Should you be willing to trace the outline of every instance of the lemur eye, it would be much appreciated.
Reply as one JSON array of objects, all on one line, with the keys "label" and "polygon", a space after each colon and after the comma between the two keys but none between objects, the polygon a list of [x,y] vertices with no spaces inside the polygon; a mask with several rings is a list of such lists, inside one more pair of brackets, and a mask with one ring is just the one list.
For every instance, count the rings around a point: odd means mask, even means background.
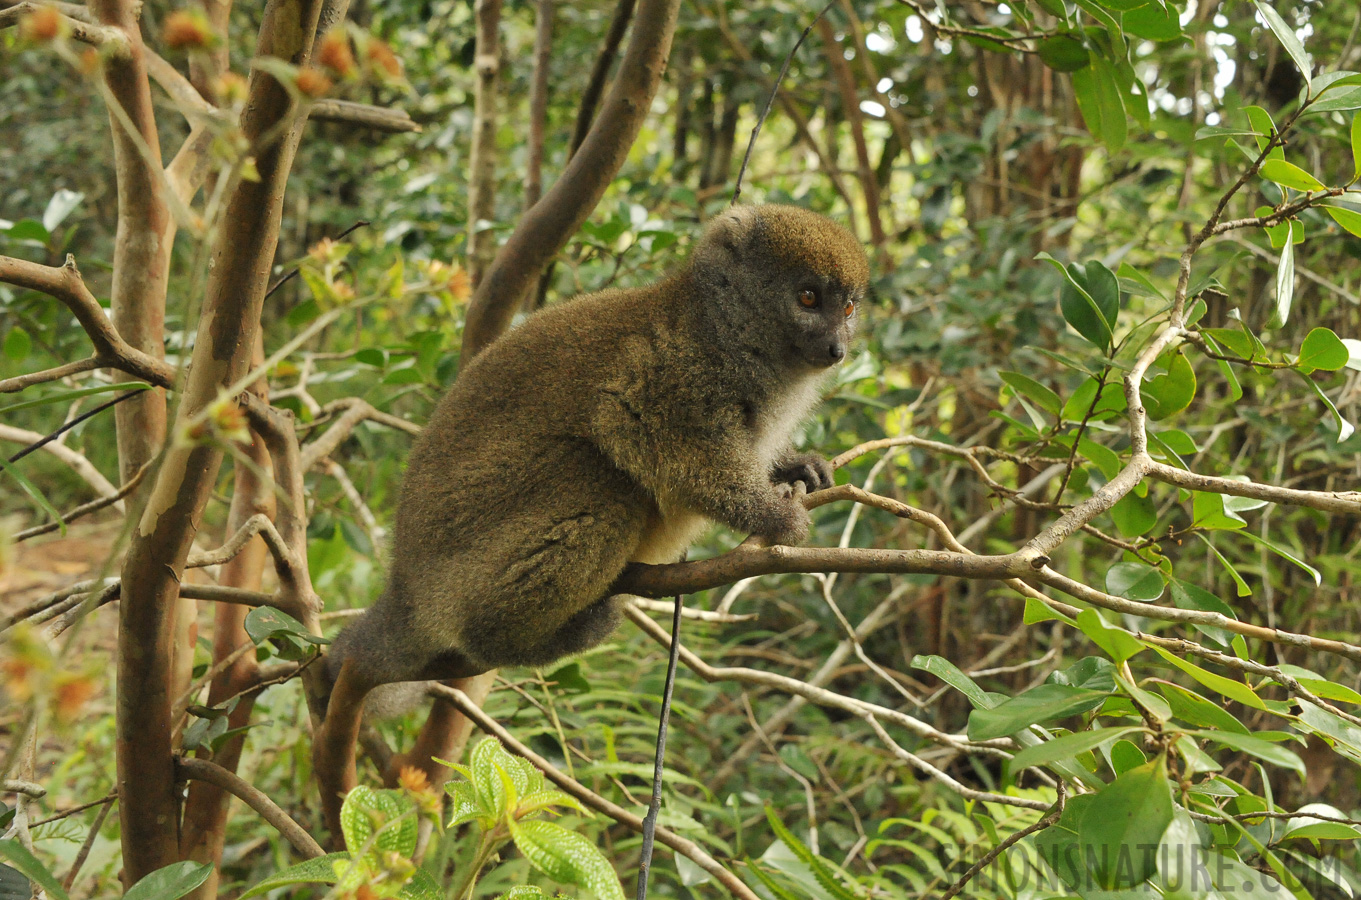
[{"label": "lemur eye", "polygon": [[851,317],[855,309],[853,301],[847,301],[843,309],[843,313],[847,318]]},{"label": "lemur eye", "polygon": [[799,292],[798,297],[800,304],[807,308],[812,308],[818,306],[818,296],[815,290],[806,288]]}]

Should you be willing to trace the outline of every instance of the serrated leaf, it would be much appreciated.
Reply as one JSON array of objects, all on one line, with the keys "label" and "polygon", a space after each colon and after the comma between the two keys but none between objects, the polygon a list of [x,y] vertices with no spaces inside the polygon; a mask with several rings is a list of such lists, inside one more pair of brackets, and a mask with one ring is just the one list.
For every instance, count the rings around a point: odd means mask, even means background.
[{"label": "serrated leaf", "polygon": [[584,887],[603,900],[624,900],[624,893],[618,877],[610,863],[597,847],[586,838],[555,823],[543,820],[512,821],[510,827],[512,838],[516,846],[532,866],[555,880]]},{"label": "serrated leaf", "polygon": [[275,873],[254,885],[246,893],[242,894],[240,900],[248,900],[252,897],[267,893],[282,887],[298,884],[331,884],[336,882],[334,863],[338,861],[349,861],[349,853],[334,853],[308,860]]},{"label": "serrated leaf", "polygon": [[1262,18],[1275,35],[1295,63],[1304,79],[1307,88],[1311,84],[1312,66],[1310,58],[1293,30],[1270,5],[1262,0],[1254,0],[1254,4]]},{"label": "serrated leaf", "polygon": [[377,853],[395,852],[407,859],[415,852],[418,835],[418,824],[414,805],[408,796],[397,790],[377,790],[361,785],[352,789],[346,796],[341,809],[341,824],[347,847],[356,852],[367,846]]},{"label": "serrated leaf", "polygon": [[587,814],[586,810],[577,799],[566,793],[555,789],[535,792],[521,797],[516,811],[519,816],[523,817],[529,813],[556,806],[568,807],[582,813]]},{"label": "serrated leaf", "polygon": [[860,900],[836,878],[824,860],[812,851],[793,835],[775,813],[773,807],[766,805],[767,819],[772,829],[781,842],[810,870],[819,886],[836,900]]}]

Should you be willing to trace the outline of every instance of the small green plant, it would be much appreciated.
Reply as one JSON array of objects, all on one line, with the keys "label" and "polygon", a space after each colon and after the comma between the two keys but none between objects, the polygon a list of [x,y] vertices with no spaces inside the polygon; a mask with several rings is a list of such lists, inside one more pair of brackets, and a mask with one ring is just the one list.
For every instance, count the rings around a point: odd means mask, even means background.
[{"label": "small green plant", "polygon": [[[505,844],[512,842],[532,866],[557,882],[581,886],[603,900],[624,900],[623,890],[616,872],[601,851],[584,836],[541,817],[563,806],[588,815],[576,799],[547,785],[544,775],[528,761],[509,755],[497,740],[488,737],[473,749],[468,766],[451,766],[467,780],[452,782],[445,787],[451,802],[450,829],[470,822],[480,831],[472,862],[465,868],[459,888],[452,896],[460,900],[471,897],[479,874]],[[529,900],[544,895],[536,888],[521,885],[502,896],[511,900]]]},{"label": "small green plant", "polygon": [[367,897],[407,900],[439,900],[445,895],[436,880],[411,860],[417,845],[419,805],[411,792],[399,790],[377,790],[360,785],[349,792],[341,809],[341,824],[348,851],[329,854],[309,860],[279,872],[257,884],[242,896],[242,900],[286,886],[307,883],[336,885],[335,893],[342,896],[354,895],[363,887]]}]

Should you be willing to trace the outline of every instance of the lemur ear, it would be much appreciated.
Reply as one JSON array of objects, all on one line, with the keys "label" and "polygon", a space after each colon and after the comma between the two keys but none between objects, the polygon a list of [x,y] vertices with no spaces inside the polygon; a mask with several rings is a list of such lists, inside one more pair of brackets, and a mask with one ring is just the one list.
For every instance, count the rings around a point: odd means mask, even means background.
[{"label": "lemur ear", "polygon": [[701,243],[701,251],[709,253],[721,253],[732,259],[740,259],[749,247],[759,213],[759,208],[751,206],[739,206],[728,209],[714,218],[706,227]]}]

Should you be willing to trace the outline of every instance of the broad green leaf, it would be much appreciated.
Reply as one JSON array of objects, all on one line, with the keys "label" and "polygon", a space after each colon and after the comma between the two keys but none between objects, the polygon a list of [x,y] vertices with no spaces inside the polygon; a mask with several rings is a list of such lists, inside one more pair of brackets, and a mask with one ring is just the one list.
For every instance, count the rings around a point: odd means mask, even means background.
[{"label": "broad green leaf", "polygon": [[1096,708],[1110,695],[1106,692],[1089,690],[1057,684],[1043,684],[1006,701],[991,709],[973,709],[968,720],[968,734],[971,740],[985,740],[1012,735],[1032,725],[1076,715]]},{"label": "broad green leaf", "polygon": [[1109,755],[1112,768],[1117,776],[1147,763],[1147,758],[1139,747],[1129,740],[1118,740],[1111,745]]},{"label": "broad green leaf", "polygon": [[1219,675],[1181,658],[1155,645],[1153,649],[1165,660],[1189,675],[1201,684],[1229,698],[1256,709],[1266,710],[1267,706],[1248,685]]},{"label": "broad green leaf", "polygon": [[[1303,838],[1337,840],[1348,840],[1361,838],[1361,831],[1354,826],[1341,823],[1329,822],[1307,815],[1287,820],[1285,827],[1283,838]],[[1316,815],[1343,819],[1348,818],[1340,809],[1323,803],[1310,803],[1299,808],[1296,813],[1312,813]]]},{"label": "broad green leaf", "polygon": [[416,868],[408,882],[402,886],[398,894],[399,900],[445,900],[445,890],[428,870],[421,868]]},{"label": "broad green leaf", "polygon": [[1325,327],[1316,327],[1304,338],[1296,364],[1302,371],[1307,372],[1317,369],[1335,371],[1345,367],[1349,359],[1349,353],[1347,348],[1333,331]]},{"label": "broad green leaf", "polygon": [[1122,562],[1116,564],[1109,569],[1105,577],[1105,586],[1107,592],[1126,599],[1145,602],[1156,600],[1162,595],[1164,588],[1164,580],[1160,571],[1146,564],[1134,562]]},{"label": "broad green leaf", "polygon": [[1246,521],[1235,512],[1227,507],[1224,495],[1208,492],[1192,492],[1193,502],[1193,523],[1200,528],[1215,530],[1237,530],[1246,527]]},{"label": "broad green leaf", "polygon": [[[1361,213],[1346,208],[1325,204],[1322,208],[1345,230],[1355,236],[1361,237]],[[1361,114],[1357,115],[1357,120],[1361,120]]]},{"label": "broad green leaf", "polygon": [[1032,400],[1041,408],[1055,416],[1059,415],[1063,407],[1063,403],[1057,394],[1049,388],[1029,377],[1016,372],[1006,371],[999,371],[999,377],[1016,392]]},{"label": "broad green leaf", "polygon": [[1057,823],[1035,835],[1034,844],[1041,858],[1053,871],[1056,877],[1071,889],[1083,889],[1089,890],[1093,887],[1084,861],[1090,858],[1079,831],[1079,825],[1087,813],[1097,805],[1098,793],[1088,793],[1070,796]]},{"label": "broad green leaf", "polygon": [[1120,535],[1126,538],[1136,538],[1146,534],[1157,525],[1157,511],[1151,496],[1138,496],[1133,490],[1119,500],[1112,508],[1110,513]]},{"label": "broad green leaf", "polygon": [[580,886],[593,893],[601,900],[624,900],[624,893],[618,877],[610,863],[597,846],[581,834],[569,830],[555,823],[543,820],[517,821],[511,818],[509,826],[515,845],[533,867],[557,881]]},{"label": "broad green leaf", "polygon": [[552,895],[547,894],[538,886],[521,884],[514,886],[499,896],[498,900],[553,900]]},{"label": "broad green leaf", "polygon": [[1065,267],[1047,253],[1042,252],[1035,258],[1050,262],[1064,275],[1065,280],[1060,293],[1060,308],[1065,319],[1080,334],[1103,351],[1109,347],[1120,304],[1119,284],[1115,274],[1099,261],[1092,260],[1085,264],[1072,263]]},{"label": "broad green leaf", "polygon": [[1097,395],[1097,378],[1088,378],[1082,382],[1065,404],[1062,415],[1063,419],[1067,421],[1079,422],[1091,412],[1092,418],[1098,418],[1111,413],[1123,413],[1127,407],[1121,384],[1108,382],[1102,385],[1099,399]]},{"label": "broad green leaf", "polygon": [[483,827],[494,827],[495,817],[493,811],[483,810],[479,805],[471,783],[467,781],[460,781],[446,784],[446,793],[450,796],[449,810],[450,818],[446,826],[451,829],[475,820],[482,819],[488,820]]},{"label": "broad green leaf", "polygon": [[1166,7],[1156,3],[1151,3],[1125,13],[1122,22],[1125,31],[1138,37],[1160,42],[1175,40],[1182,35],[1176,4]]},{"label": "broad green leaf", "polygon": [[1334,700],[1361,705],[1361,694],[1347,686],[1325,679],[1317,673],[1299,666],[1283,663],[1278,666],[1283,674],[1294,677],[1300,684],[1324,699]]},{"label": "broad green leaf", "polygon": [[1114,690],[1115,686],[1114,674],[1116,670],[1109,660],[1099,656],[1089,656],[1081,659],[1065,669],[1054,672],[1050,677],[1052,683],[1061,684],[1084,689],[1108,692]]},{"label": "broad green leaf", "polygon": [[[1259,152],[1266,148],[1277,131],[1270,114],[1264,109],[1258,106],[1248,106],[1243,109],[1255,133],[1259,135],[1256,140]],[[1268,155],[1268,159],[1284,159],[1284,151],[1282,147],[1276,145]]]},{"label": "broad green leaf", "polygon": [[1220,706],[1181,686],[1160,680],[1156,686],[1170,706],[1173,716],[1188,723],[1205,728],[1242,734],[1250,733],[1248,728]]},{"label": "broad green leaf", "polygon": [[1361,108],[1361,88],[1355,88],[1339,91],[1311,105],[1308,111],[1313,113],[1351,110]]},{"label": "broad green leaf", "polygon": [[356,852],[367,846],[377,853],[395,852],[409,858],[415,851],[418,834],[418,824],[413,802],[398,790],[377,790],[361,785],[352,789],[346,796],[341,809],[341,827],[347,846]]},{"label": "broad green leaf", "polygon": [[52,873],[17,840],[0,840],[0,858],[7,861],[31,881],[46,891],[50,900],[69,900],[68,895]]},{"label": "broad green leaf", "polygon": [[[1173,579],[1170,583],[1170,596],[1176,606],[1182,609],[1217,612],[1231,619],[1236,619],[1233,609],[1212,593],[1192,583]],[[1232,639],[1232,634],[1224,629],[1212,626],[1195,623],[1194,628],[1224,646],[1228,646]]]},{"label": "broad green leaf", "polygon": [[1127,734],[1145,730],[1140,726],[1123,726],[1125,727],[1081,731],[1055,738],[1021,750],[1008,762],[1009,770],[1013,775],[1030,766],[1042,765],[1051,761],[1074,757],[1098,746],[1103,743],[1117,739]]},{"label": "broad green leaf", "polygon": [[241,896],[240,900],[244,900],[273,891],[279,888],[297,884],[333,884],[337,879],[333,863],[340,861],[349,861],[351,856],[343,851],[308,860],[275,873],[256,884]]},{"label": "broad green leaf", "polygon": [[1263,19],[1292,58],[1304,79],[1307,88],[1311,84],[1312,62],[1292,28],[1287,24],[1270,4],[1259,0],[1254,0],[1254,4]]},{"label": "broad green leaf", "polygon": [[1069,34],[1059,34],[1043,39],[1038,46],[1038,54],[1041,60],[1051,68],[1061,72],[1071,72],[1085,68],[1090,64],[1090,54],[1085,45],[1079,38]]},{"label": "broad green leaf", "polygon": [[1325,186],[1312,175],[1299,167],[1283,159],[1268,159],[1263,164],[1260,170],[1261,174],[1269,180],[1280,185],[1304,192],[1322,190]]},{"label": "broad green leaf", "polygon": [[1112,155],[1119,153],[1124,147],[1128,133],[1126,111],[1117,80],[1115,68],[1104,56],[1095,56],[1091,67],[1096,73],[1097,97],[1102,120],[1102,129],[1107,152]]},{"label": "broad green leaf", "polygon": [[1077,623],[1082,632],[1119,664],[1147,648],[1144,644],[1124,630],[1108,625],[1094,608],[1081,611],[1077,617]]},{"label": "broad green leaf", "polygon": [[46,246],[51,239],[50,233],[39,221],[26,218],[18,221],[8,228],[7,233],[10,239],[21,242],[35,244],[39,246]]},{"label": "broad green leaf", "polygon": [[1155,374],[1143,383],[1141,390],[1149,419],[1159,421],[1185,409],[1194,400],[1197,384],[1193,367],[1182,353],[1176,352],[1171,355],[1167,363],[1167,372]]},{"label": "broad green leaf", "polygon": [[1232,749],[1238,750],[1277,767],[1286,768],[1297,773],[1303,780],[1306,776],[1306,771],[1303,761],[1291,750],[1252,734],[1245,734],[1215,731],[1199,731],[1191,733],[1196,737],[1216,742]]},{"label": "broad green leaf", "polygon": [[1157,846],[1173,817],[1174,807],[1163,755],[1152,762],[1124,773],[1096,794],[1095,802],[1087,806],[1077,829],[1080,843],[1091,853],[1090,860],[1096,864],[1092,873],[1100,886],[1109,890],[1135,887],[1153,875],[1157,854],[1144,852],[1140,848]]},{"label": "broad green leaf", "polygon": [[[1272,314],[1266,327],[1272,330],[1283,327],[1288,318],[1293,299],[1295,273],[1293,240],[1287,240],[1282,248],[1276,279],[1276,296]],[[1292,236],[1294,223],[1288,223]]]},{"label": "broad green leaf", "polygon": [[1079,112],[1094,141],[1102,143],[1105,137],[1098,91],[1098,84],[1094,66],[1089,66],[1072,72],[1070,78]]},{"label": "broad green leaf", "polygon": [[180,861],[149,873],[132,886],[123,896],[123,900],[177,900],[199,887],[215,869],[211,863],[196,863],[189,861]]},{"label": "broad green leaf", "polygon": [[1361,729],[1338,716],[1305,700],[1299,700],[1300,711],[1298,721],[1306,731],[1317,734],[1325,738],[1335,751],[1356,763],[1361,764]]}]

